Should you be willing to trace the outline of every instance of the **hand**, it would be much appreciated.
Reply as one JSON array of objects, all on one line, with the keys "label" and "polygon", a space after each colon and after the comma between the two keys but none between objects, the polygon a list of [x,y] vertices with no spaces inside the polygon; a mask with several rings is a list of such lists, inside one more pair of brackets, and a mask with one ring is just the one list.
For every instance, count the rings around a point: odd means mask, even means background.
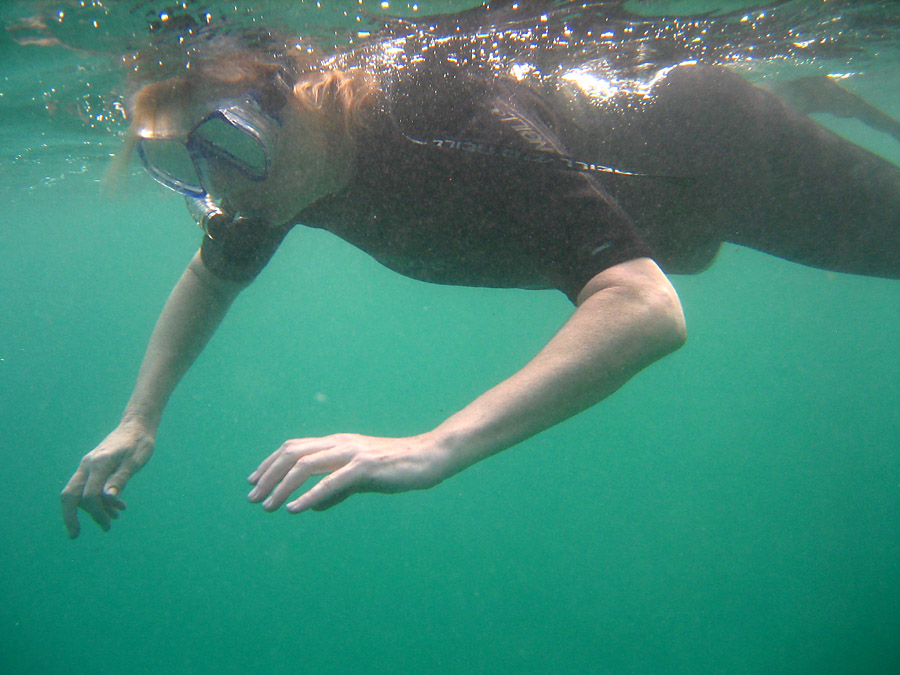
[{"label": "hand", "polygon": [[338,434],[333,436],[289,440],[265,460],[248,479],[255,487],[249,494],[250,502],[262,502],[266,511],[276,511],[292,493],[312,476],[327,474],[321,481],[286,506],[289,513],[299,513],[308,509],[325,510],[341,502],[354,493],[363,492],[393,493],[432,487],[450,475],[445,452],[436,441],[427,435],[404,438],[382,438],[348,434]]},{"label": "hand", "polygon": [[154,449],[154,438],[141,425],[119,425],[92,451],[83,457],[78,469],[68,482],[61,495],[63,519],[71,539],[76,538],[80,531],[77,513],[78,507],[87,512],[105,532],[111,528],[111,520],[118,518],[120,510],[124,510],[127,506],[119,497],[130,477],[146,464]]}]

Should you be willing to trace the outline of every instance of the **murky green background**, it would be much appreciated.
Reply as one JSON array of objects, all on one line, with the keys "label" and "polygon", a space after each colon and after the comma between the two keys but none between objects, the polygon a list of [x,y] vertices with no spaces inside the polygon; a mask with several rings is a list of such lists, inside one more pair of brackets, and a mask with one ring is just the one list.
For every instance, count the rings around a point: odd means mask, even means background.
[{"label": "murky green background", "polygon": [[[423,284],[397,276],[332,236],[298,228],[234,310],[170,402],[153,459],[127,488],[128,511],[107,535],[82,518],[83,536],[70,543],[59,518],[58,494],[84,454],[116,425],[157,313],[200,240],[181,199],[136,176],[116,199],[99,196],[102,162],[80,161],[79,135],[30,117],[16,106],[26,98],[23,73],[53,61],[43,50],[16,46],[4,34],[0,206],[0,673],[898,673],[900,664],[900,282],[827,274],[729,245],[708,273],[674,279],[687,313],[690,343],[601,405],[424,493],[357,496],[327,513],[269,514],[246,502],[246,475],[286,438],[346,431],[396,436],[425,431],[525,362],[566,318],[572,308],[560,293],[451,288]],[[857,125],[824,121],[900,163],[900,145]],[[896,114],[900,107],[897,90],[865,94]]]}]

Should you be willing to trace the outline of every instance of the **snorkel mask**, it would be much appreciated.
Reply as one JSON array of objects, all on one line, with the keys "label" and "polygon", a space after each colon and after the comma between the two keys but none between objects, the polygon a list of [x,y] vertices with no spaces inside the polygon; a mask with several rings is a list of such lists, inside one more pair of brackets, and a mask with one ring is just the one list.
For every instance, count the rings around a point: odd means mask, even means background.
[{"label": "snorkel mask", "polygon": [[268,178],[275,136],[282,123],[276,110],[265,110],[258,97],[251,93],[244,100],[223,100],[191,130],[185,139],[143,137],[138,140],[137,152],[146,170],[158,182],[185,197],[190,211],[201,228],[212,238],[220,228],[247,217],[237,213],[230,213],[222,206],[221,199],[211,194],[209,177],[211,169],[218,163],[234,168],[251,181],[262,182]]}]

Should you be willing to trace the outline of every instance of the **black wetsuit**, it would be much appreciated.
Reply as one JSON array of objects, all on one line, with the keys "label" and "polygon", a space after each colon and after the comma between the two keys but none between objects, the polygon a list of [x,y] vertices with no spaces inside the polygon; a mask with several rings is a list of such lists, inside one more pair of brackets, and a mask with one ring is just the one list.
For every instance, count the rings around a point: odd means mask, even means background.
[{"label": "black wetsuit", "polygon": [[[826,130],[731,72],[716,67],[680,66],[672,69],[639,101],[616,98],[586,106],[558,91],[542,98],[520,83],[467,73],[452,63],[439,61],[419,67],[391,85],[359,133],[356,171],[348,187],[311,205],[297,216],[298,223],[331,231],[402,274],[437,283],[499,287],[559,288],[573,301],[588,280],[613,265],[642,256],[653,258],[668,273],[692,273],[708,266],[723,240],[743,244],[803,263],[845,272],[900,277],[900,169]],[[249,280],[260,271],[290,228],[257,227],[203,240],[202,257],[208,268],[226,279]],[[592,162],[625,170],[628,174],[609,173]]]}]

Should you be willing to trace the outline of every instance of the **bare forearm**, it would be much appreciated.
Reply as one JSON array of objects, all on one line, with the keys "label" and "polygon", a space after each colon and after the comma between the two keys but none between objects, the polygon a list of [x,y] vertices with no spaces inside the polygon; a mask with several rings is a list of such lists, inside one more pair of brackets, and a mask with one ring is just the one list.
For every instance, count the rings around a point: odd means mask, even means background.
[{"label": "bare forearm", "polygon": [[521,370],[483,395],[439,426],[434,432],[452,455],[449,463],[456,472],[489,455],[509,447],[586,409],[612,393],[644,367],[679,347],[684,342],[684,321],[675,292],[651,261],[626,263],[637,269],[637,274],[629,275],[627,284],[615,278],[597,279],[598,289],[585,298],[571,318],[538,355]]},{"label": "bare forearm", "polygon": [[640,369],[680,346],[684,340],[684,320],[676,293],[654,261],[644,258],[616,265],[593,278],[578,297],[579,308],[546,347],[519,372],[487,392],[432,431],[412,437],[382,438],[350,434],[288,440],[260,464],[248,479],[254,486],[248,497],[273,512],[313,475],[327,475],[286,506],[290,513],[331,508],[356,492],[398,492],[431,487],[479,460],[515,444],[563,420],[608,396]]},{"label": "bare forearm", "polygon": [[123,415],[123,421],[137,420],[148,429],[155,430],[170,395],[181,378],[201,352],[227,312],[233,300],[241,289],[241,285],[222,281],[213,277],[203,265],[198,254],[193,259],[172,292],[158,320],[150,339],[138,376],[134,390]]}]

